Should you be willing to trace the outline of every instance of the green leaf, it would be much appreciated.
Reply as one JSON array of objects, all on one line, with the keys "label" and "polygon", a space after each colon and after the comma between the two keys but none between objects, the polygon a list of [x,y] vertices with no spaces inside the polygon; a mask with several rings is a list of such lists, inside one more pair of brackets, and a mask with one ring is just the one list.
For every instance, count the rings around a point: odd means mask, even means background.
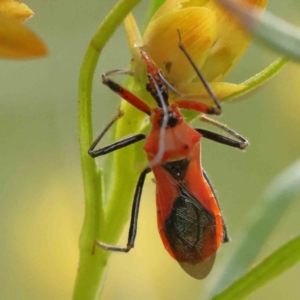
[{"label": "green leaf", "polygon": [[300,191],[300,160],[299,160],[277,177],[265,192],[258,204],[249,214],[248,222],[241,231],[240,242],[236,240],[235,243],[238,243],[236,250],[231,257],[224,270],[217,280],[213,289],[213,295],[223,289],[247,271],[251,265],[267,239],[273,231],[276,225],[289,206],[295,198],[294,195]]},{"label": "green leaf", "polygon": [[292,59],[300,63],[300,30],[296,27],[270,13],[253,7],[249,8],[248,6],[235,3],[231,0],[219,0],[217,1],[234,14],[246,29],[252,33],[254,37],[263,43],[268,47],[279,53]]},{"label": "green leaf", "polygon": [[261,287],[287,270],[297,263],[300,259],[300,236],[298,236],[277,250],[262,262],[226,289],[221,293],[213,297],[212,300],[233,300],[242,299],[257,289]]}]

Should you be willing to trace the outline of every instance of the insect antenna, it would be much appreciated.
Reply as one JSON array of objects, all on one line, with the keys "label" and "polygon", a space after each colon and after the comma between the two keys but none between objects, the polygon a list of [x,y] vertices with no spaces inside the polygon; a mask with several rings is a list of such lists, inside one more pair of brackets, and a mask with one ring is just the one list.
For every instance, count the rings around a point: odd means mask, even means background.
[{"label": "insect antenna", "polygon": [[165,150],[165,142],[164,144],[165,136],[165,131],[167,127],[169,119],[168,108],[166,104],[166,100],[163,96],[161,91],[157,83],[154,78],[151,74],[148,74],[149,79],[152,81],[154,85],[157,92],[156,102],[157,101],[159,101],[158,106],[162,108],[163,112],[163,118],[160,131],[159,138],[159,149],[155,157],[149,162],[150,166],[151,167],[155,165],[160,163],[164,154]]},{"label": "insect antenna", "polygon": [[220,114],[222,110],[220,103],[217,97],[206,80],[201,72],[190,55],[187,50],[183,44],[181,40],[181,34],[179,29],[177,29],[178,34],[179,38],[179,42],[178,45],[180,49],[185,55],[191,64],[193,68],[197,74],[199,78],[203,84],[209,95],[210,95],[218,109]]}]

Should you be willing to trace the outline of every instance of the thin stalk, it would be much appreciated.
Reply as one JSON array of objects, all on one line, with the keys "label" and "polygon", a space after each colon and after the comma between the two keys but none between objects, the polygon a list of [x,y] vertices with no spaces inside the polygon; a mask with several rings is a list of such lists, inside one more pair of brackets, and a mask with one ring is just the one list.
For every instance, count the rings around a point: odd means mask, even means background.
[{"label": "thin stalk", "polygon": [[79,95],[78,118],[79,138],[81,162],[83,178],[85,201],[85,213],[83,226],[79,240],[80,256],[79,265],[73,295],[73,300],[92,300],[99,299],[101,291],[103,278],[105,273],[109,252],[100,250],[93,255],[92,251],[94,240],[99,237],[100,228],[104,223],[104,211],[102,198],[101,181],[101,173],[97,173],[95,161],[89,157],[87,151],[92,142],[93,135],[92,130],[92,106],[91,95],[94,72],[100,55],[103,48],[116,29],[125,17],[140,0],[121,0],[107,16],[97,30],[86,51],[80,71],[79,84]]}]

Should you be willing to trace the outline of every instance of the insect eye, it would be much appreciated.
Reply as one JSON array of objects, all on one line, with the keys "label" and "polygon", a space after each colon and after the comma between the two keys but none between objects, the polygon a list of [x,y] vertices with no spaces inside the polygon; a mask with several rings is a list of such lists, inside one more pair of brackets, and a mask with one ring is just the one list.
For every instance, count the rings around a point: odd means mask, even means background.
[{"label": "insect eye", "polygon": [[174,127],[176,126],[178,122],[178,118],[173,114],[169,116],[168,124],[170,127]]}]

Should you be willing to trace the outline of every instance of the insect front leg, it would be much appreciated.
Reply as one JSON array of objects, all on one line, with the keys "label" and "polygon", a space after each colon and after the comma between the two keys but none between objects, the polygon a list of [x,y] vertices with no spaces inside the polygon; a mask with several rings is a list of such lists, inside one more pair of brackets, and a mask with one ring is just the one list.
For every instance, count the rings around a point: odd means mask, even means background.
[{"label": "insect front leg", "polygon": [[127,72],[120,70],[114,70],[109,72],[102,74],[102,83],[109,87],[112,91],[116,93],[126,101],[134,106],[141,111],[149,115],[151,114],[151,110],[149,106],[123,86],[114,81],[109,78],[109,76],[117,74],[128,74]]},{"label": "insect front leg", "polygon": [[123,116],[123,111],[119,110],[118,114],[113,118],[100,134],[94,141],[88,151],[89,155],[94,158],[99,156],[108,154],[109,153],[122,148],[128,146],[141,140],[147,137],[143,134],[137,134],[120,140],[102,148],[95,150],[95,148],[101,140],[106,133],[111,127],[119,118]]},{"label": "insect front leg", "polygon": [[122,252],[128,253],[134,246],[137,230],[137,223],[141,197],[142,191],[144,184],[146,176],[151,170],[150,168],[146,168],[140,175],[138,181],[135,191],[132,208],[131,215],[130,227],[129,229],[127,245],[126,247],[121,247],[107,244],[100,241],[95,241],[95,246],[98,246],[106,250]]}]

